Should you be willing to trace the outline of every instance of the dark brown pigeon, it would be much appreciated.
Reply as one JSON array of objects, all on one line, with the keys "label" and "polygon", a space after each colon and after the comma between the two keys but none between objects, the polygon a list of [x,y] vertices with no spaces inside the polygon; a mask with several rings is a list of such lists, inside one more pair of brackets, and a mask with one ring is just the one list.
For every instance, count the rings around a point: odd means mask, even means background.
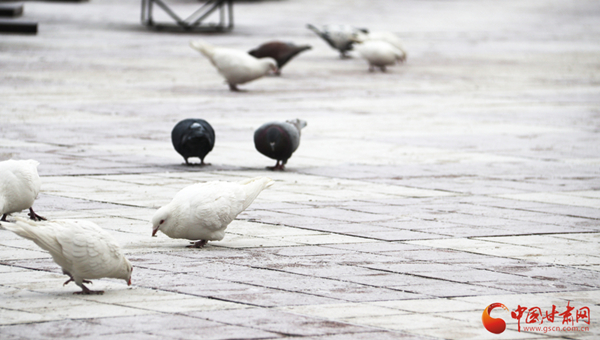
[{"label": "dark brown pigeon", "polygon": [[204,160],[205,156],[213,149],[215,141],[215,134],[211,125],[206,121],[202,119],[185,119],[176,124],[172,131],[171,137],[173,145],[176,151],[184,157],[186,165],[190,165],[187,158],[194,157],[198,157],[201,161],[200,165],[205,165]]},{"label": "dark brown pigeon", "polygon": [[285,165],[292,154],[298,148],[300,141],[301,129],[307,125],[306,121],[295,119],[284,122],[273,122],[265,123],[255,131],[254,138],[255,147],[260,153],[270,158],[277,160],[276,166],[267,168],[273,170],[284,170]]},{"label": "dark brown pigeon", "polygon": [[274,73],[280,76],[280,71],[283,66],[293,58],[300,53],[304,51],[313,48],[309,45],[296,45],[292,43],[288,43],[277,41],[274,41],[265,43],[247,53],[257,58],[271,57],[277,61],[278,70]]}]

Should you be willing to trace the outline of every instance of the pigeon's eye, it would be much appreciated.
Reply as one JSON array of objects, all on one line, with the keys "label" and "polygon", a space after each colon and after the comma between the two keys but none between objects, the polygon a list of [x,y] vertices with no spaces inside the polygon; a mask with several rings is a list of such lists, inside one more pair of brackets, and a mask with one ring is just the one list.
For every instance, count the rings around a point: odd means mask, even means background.
[{"label": "pigeon's eye", "polygon": [[161,220],[159,224],[163,224],[165,221],[166,220]]}]

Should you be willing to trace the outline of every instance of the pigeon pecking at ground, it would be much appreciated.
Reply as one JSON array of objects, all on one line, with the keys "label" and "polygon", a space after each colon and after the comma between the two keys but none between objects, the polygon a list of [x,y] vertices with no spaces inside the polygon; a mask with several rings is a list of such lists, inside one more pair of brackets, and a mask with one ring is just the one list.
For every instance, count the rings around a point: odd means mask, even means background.
[{"label": "pigeon pecking at ground", "polygon": [[178,238],[192,240],[200,240],[187,247],[202,248],[208,241],[223,240],[226,227],[243,211],[253,202],[260,192],[274,183],[271,179],[264,177],[257,177],[239,182],[232,182],[216,181],[194,184],[184,188],[176,194],[171,202],[159,209],[152,218],[152,236],[156,235],[159,230],[171,238]]},{"label": "pigeon pecking at ground", "polygon": [[83,283],[91,283],[89,279],[108,278],[124,279],[130,286],[131,282],[132,265],[123,255],[119,246],[110,234],[92,222],[80,220],[63,220],[35,222],[17,217],[17,223],[2,222],[3,227],[24,238],[31,240],[43,249],[48,251],[54,260],[70,278],[64,284],[74,281],[83,290],[74,294],[103,294],[103,291],[93,291],[87,288]]},{"label": "pigeon pecking at ground", "polygon": [[311,24],[307,24],[307,28],[311,30],[324,40],[334,49],[338,50],[340,53],[340,58],[348,58],[347,52],[353,49],[353,45],[356,41],[356,37],[360,34],[368,33],[368,30],[363,28],[358,28],[348,25],[325,25],[320,29]]},{"label": "pigeon pecking at ground", "polygon": [[309,49],[311,49],[311,45],[296,45],[292,43],[288,43],[279,41],[274,41],[265,43],[247,53],[257,58],[261,58],[270,57],[276,60],[278,69],[276,72],[277,75],[280,75],[282,67],[293,58],[300,53]]},{"label": "pigeon pecking at ground", "polygon": [[178,153],[184,157],[186,165],[191,165],[187,159],[191,157],[198,157],[201,161],[200,165],[205,165],[204,159],[207,154],[213,149],[215,141],[215,135],[214,130],[210,124],[205,120],[201,119],[185,119],[176,124],[172,131],[171,136],[173,146]]},{"label": "pigeon pecking at ground", "polygon": [[362,43],[356,45],[356,49],[363,59],[364,58],[369,64],[369,71],[373,72],[377,66],[380,69],[385,72],[387,66],[391,66],[405,59],[405,53],[395,47],[386,41],[374,40],[368,40]]},{"label": "pigeon pecking at ground", "polygon": [[202,41],[191,41],[190,46],[194,49],[200,52],[211,61],[218,71],[226,80],[229,85],[231,91],[239,91],[237,85],[246,83],[264,76],[270,71],[277,72],[277,62],[272,58],[266,58],[258,59],[250,55],[246,52],[234,49],[214,46]]},{"label": "pigeon pecking at ground", "polygon": [[0,162],[0,221],[6,221],[8,214],[19,212],[28,208],[30,218],[37,221],[46,219],[38,215],[33,211],[32,206],[39,193],[41,185],[41,181],[37,169],[39,162],[32,160],[9,160]]},{"label": "pigeon pecking at ground", "polygon": [[401,59],[398,61],[405,62],[407,58],[407,54],[399,37],[395,34],[391,32],[385,31],[377,31],[375,32],[361,33],[356,36],[355,41],[361,43],[359,42],[372,41],[384,41],[390,44],[400,51],[402,55]]},{"label": "pigeon pecking at ground", "polygon": [[299,146],[301,134],[301,129],[307,125],[307,121],[297,119],[281,122],[273,122],[265,123],[256,130],[254,134],[254,143],[257,150],[262,154],[278,161],[274,167],[268,167],[272,170],[283,170],[287,161]]}]

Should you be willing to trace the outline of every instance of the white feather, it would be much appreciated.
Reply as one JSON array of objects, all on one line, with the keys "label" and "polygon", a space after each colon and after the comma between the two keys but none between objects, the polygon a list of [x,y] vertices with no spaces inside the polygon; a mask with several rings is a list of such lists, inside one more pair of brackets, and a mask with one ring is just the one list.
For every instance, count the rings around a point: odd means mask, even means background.
[{"label": "white feather", "polygon": [[119,246],[110,234],[92,222],[81,220],[61,220],[38,222],[18,218],[15,223],[2,222],[2,226],[20,236],[34,242],[41,248],[49,252],[56,263],[62,268],[64,273],[71,276],[77,285],[83,288],[83,280],[102,278],[106,277],[126,280],[130,283],[132,265],[123,255]]},{"label": "white feather", "polygon": [[368,40],[358,45],[357,44],[356,49],[363,58],[366,59],[371,67],[382,67],[394,65],[397,61],[401,61],[404,57],[404,53],[396,48],[388,42],[377,40]]},{"label": "white feather", "polygon": [[31,160],[9,160],[0,162],[0,215],[15,213],[30,208],[33,204],[39,193],[41,185],[41,181],[37,171],[38,161]]},{"label": "white feather", "polygon": [[229,48],[220,47],[216,47],[202,41],[191,41],[190,46],[200,52],[211,61],[218,71],[226,80],[229,84],[233,86],[246,83],[264,76],[272,70],[277,70],[277,66],[276,61],[272,58],[264,58],[258,59],[248,54],[247,52]]},{"label": "white feather", "polygon": [[160,208],[152,218],[153,233],[159,230],[171,238],[179,238],[193,240],[220,240],[224,237],[226,227],[243,211],[253,202],[260,192],[274,183],[271,179],[264,177],[257,177],[245,181],[234,183],[230,182],[216,181],[191,185],[178,192],[170,203]]},{"label": "white feather", "polygon": [[401,61],[406,61],[407,54],[402,45],[403,45],[399,37],[395,34],[391,32],[385,31],[375,31],[377,32],[362,33],[358,34],[356,40],[359,42],[364,42],[369,40],[374,41],[384,41],[390,44],[400,51],[402,55]]}]

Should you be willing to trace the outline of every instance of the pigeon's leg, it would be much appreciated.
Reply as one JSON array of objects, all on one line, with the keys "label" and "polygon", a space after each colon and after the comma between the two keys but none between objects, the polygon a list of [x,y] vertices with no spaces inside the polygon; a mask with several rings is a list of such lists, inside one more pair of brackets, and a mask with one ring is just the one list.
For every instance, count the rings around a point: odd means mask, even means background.
[{"label": "pigeon's leg", "polygon": [[199,166],[208,166],[212,164],[210,163],[206,163],[205,164],[204,159],[199,159],[201,160],[201,164],[200,162]]},{"label": "pigeon's leg", "polygon": [[82,288],[82,291],[80,292],[75,292],[72,294],[79,295],[100,295],[104,294],[104,291],[92,291],[82,284],[78,285]]},{"label": "pigeon's leg", "polygon": [[271,167],[266,167],[267,169],[275,171],[273,170],[283,170],[283,165],[281,162],[280,164],[280,160],[277,160],[277,162],[275,166]]},{"label": "pigeon's leg", "polygon": [[201,241],[194,242],[193,241],[191,245],[187,246],[187,248],[201,248],[205,245],[206,245],[208,241],[206,240],[199,240]]},{"label": "pigeon's leg", "polygon": [[380,66],[380,68],[382,72],[386,72],[386,66],[384,65],[385,66]]},{"label": "pigeon's leg", "polygon": [[374,72],[375,70],[374,66],[370,64],[369,67],[369,72]]},{"label": "pigeon's leg", "polygon": [[[71,274],[63,270],[63,274],[64,274],[70,277],[69,278],[68,280],[64,282],[63,286],[66,285],[71,282],[74,282],[74,280]],[[92,282],[88,280],[82,280],[83,284],[84,283],[92,284]]]},{"label": "pigeon's leg", "polygon": [[31,212],[27,215],[29,215],[31,220],[38,221],[45,220],[47,219],[41,216],[36,214],[30,206],[29,211]]},{"label": "pigeon's leg", "polygon": [[7,222],[7,221],[6,217],[7,219],[7,214],[3,214],[1,218],[0,217],[0,221],[2,221]]},{"label": "pigeon's leg", "polygon": [[231,91],[238,92],[240,91],[237,86],[238,85],[229,83],[229,87]]}]

